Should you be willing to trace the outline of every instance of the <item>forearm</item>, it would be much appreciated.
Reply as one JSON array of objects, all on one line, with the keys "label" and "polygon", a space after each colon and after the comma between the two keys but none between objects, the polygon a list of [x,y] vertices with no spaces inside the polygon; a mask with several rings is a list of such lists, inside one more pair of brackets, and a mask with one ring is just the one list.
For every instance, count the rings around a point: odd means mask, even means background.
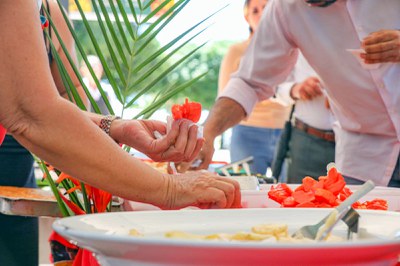
[{"label": "forearm", "polygon": [[245,111],[241,105],[235,101],[227,97],[219,98],[213,107],[204,125],[204,137],[206,141],[213,140],[229,128],[237,124],[244,119],[246,114]]},{"label": "forearm", "polygon": [[[122,143],[121,140],[123,139],[124,129],[124,124],[123,120],[119,119],[117,119],[113,121],[111,125],[109,134],[112,139],[116,142],[118,143]],[[99,114],[95,113],[86,111],[85,114],[95,125],[99,126],[101,122],[101,120],[106,116]]]},{"label": "forearm", "polygon": [[53,104],[47,104],[50,110],[43,113],[35,112],[38,117],[33,119],[36,123],[28,125],[26,129],[13,135],[19,142],[39,157],[72,176],[96,187],[104,189],[114,194],[133,200],[159,204],[167,188],[167,181],[163,175],[133,158],[123,150],[93,123],[76,108],[66,101],[58,100]]}]

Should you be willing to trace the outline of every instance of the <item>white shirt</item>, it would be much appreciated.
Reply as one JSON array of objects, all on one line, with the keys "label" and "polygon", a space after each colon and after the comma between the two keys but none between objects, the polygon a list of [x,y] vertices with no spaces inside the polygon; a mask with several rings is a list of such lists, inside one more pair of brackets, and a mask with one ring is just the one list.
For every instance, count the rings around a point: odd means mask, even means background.
[{"label": "white shirt", "polygon": [[333,124],[335,120],[331,110],[326,107],[326,96],[324,95],[315,98],[311,100],[300,100],[294,101],[290,95],[291,90],[294,85],[303,81],[311,76],[318,77],[318,76],[308,63],[302,54],[300,53],[297,61],[295,67],[286,81],[278,86],[276,92],[276,98],[286,104],[296,104],[293,116],[312,127],[324,130],[332,130]]},{"label": "white shirt", "polygon": [[339,0],[327,8],[310,7],[302,0],[270,0],[264,12],[263,17],[238,70],[228,84],[221,97],[230,97],[242,105],[246,112],[250,113],[253,105],[258,101],[271,97],[274,93],[273,88],[284,81],[291,71],[297,60],[299,49],[312,67],[323,80],[331,100],[330,104],[335,116],[338,120],[334,129],[338,139],[336,143],[336,162],[339,169],[344,175],[363,180],[371,179],[378,185],[387,185],[395,167],[400,149],[400,63],[385,63],[374,69],[366,69],[345,49],[358,49],[364,37],[375,31],[383,29],[400,29],[400,0]]}]

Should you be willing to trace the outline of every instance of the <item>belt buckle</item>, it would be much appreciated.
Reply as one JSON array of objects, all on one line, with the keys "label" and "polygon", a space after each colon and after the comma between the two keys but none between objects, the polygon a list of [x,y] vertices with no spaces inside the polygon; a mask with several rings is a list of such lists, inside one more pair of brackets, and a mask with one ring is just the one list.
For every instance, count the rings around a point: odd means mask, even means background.
[{"label": "belt buckle", "polygon": [[335,140],[334,133],[332,132],[324,132],[323,135],[323,139],[329,141],[334,142]]}]

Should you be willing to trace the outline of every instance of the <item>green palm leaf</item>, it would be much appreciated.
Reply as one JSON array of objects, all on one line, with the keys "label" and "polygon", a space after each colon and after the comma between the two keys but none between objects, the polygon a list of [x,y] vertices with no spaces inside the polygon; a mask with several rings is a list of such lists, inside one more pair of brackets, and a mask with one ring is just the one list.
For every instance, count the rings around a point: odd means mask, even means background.
[{"label": "green palm leaf", "polygon": [[[90,39],[92,45],[103,66],[105,75],[124,109],[134,106],[141,96],[148,94],[164,95],[162,102],[158,101],[156,106],[152,103],[148,106],[144,107],[143,110],[152,110],[163,107],[160,103],[164,103],[184,88],[178,85],[179,90],[175,90],[159,85],[164,81],[166,76],[179,67],[191,55],[198,50],[201,46],[176,59],[176,55],[190,42],[206,29],[199,30],[196,34],[194,31],[215,13],[197,23],[158,49],[154,49],[149,55],[148,47],[157,42],[156,37],[184,8],[191,0],[178,0],[161,16],[156,15],[174,0],[163,0],[158,7],[151,11],[146,12],[155,0],[143,1],[134,1],[130,0],[120,1],[92,0],[93,9],[97,19],[94,23],[89,21],[78,0],[74,0],[81,16],[84,27]],[[80,55],[88,66],[87,53],[77,37],[72,26],[69,27],[77,45]],[[98,86],[102,96],[108,107],[112,109],[102,88]],[[94,27],[100,28],[101,35],[95,34]],[[147,111],[142,111],[140,116],[145,116]],[[106,50],[102,49],[101,42],[105,44]],[[94,71],[90,71],[95,81]],[[134,19],[129,21],[129,16]],[[195,76],[194,80],[199,79]]]}]

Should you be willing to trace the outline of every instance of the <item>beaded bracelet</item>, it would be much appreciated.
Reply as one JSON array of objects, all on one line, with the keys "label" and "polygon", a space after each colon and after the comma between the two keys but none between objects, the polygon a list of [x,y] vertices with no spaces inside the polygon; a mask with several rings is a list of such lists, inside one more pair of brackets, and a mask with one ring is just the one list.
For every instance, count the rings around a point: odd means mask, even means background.
[{"label": "beaded bracelet", "polygon": [[110,135],[110,130],[112,122],[117,119],[121,119],[120,117],[111,115],[108,115],[104,117],[100,120],[100,124],[99,127],[108,135]]}]

